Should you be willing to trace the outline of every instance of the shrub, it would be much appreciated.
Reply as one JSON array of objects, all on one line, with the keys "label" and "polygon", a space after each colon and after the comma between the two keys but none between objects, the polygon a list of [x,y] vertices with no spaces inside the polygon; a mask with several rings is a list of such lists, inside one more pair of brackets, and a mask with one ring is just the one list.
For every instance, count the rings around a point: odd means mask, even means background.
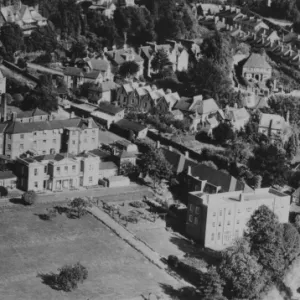
[{"label": "shrub", "polygon": [[8,191],[6,187],[2,186],[0,186],[0,196],[3,197],[7,196],[8,195]]},{"label": "shrub", "polygon": [[79,218],[86,214],[87,213],[86,209],[88,206],[88,204],[84,199],[80,198],[76,198],[69,203],[69,207],[76,213],[76,217]]},{"label": "shrub", "polygon": [[22,196],[22,199],[25,204],[28,205],[32,205],[36,203],[37,199],[37,195],[35,191],[29,191],[25,192]]},{"label": "shrub", "polygon": [[144,202],[138,201],[134,201],[129,203],[130,205],[131,206],[137,208],[144,208],[148,205]]},{"label": "shrub", "polygon": [[71,291],[77,288],[78,287],[78,283],[83,283],[83,281],[87,279],[88,275],[88,269],[78,262],[74,265],[66,265],[59,269],[59,273],[56,278],[56,281],[59,288],[67,292]]}]

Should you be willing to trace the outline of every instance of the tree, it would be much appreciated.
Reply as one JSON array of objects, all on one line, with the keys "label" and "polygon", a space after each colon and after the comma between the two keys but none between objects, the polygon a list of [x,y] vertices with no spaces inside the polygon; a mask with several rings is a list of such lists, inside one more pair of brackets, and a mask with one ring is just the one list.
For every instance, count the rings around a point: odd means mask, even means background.
[{"label": "tree", "polygon": [[119,69],[119,73],[122,77],[127,78],[133,77],[134,76],[139,72],[140,68],[138,64],[134,61],[126,61],[121,65]]},{"label": "tree", "polygon": [[152,69],[156,72],[162,73],[166,68],[171,68],[172,64],[169,59],[167,52],[163,49],[159,49],[154,55],[153,60],[152,58],[151,65]]},{"label": "tree", "polygon": [[222,145],[223,144],[229,140],[234,140],[235,138],[236,137],[231,125],[227,123],[220,123],[217,127],[213,128],[213,135],[216,142]]},{"label": "tree", "polygon": [[199,280],[198,289],[200,292],[201,299],[216,299],[217,297],[221,297],[223,293],[223,287],[225,283],[221,278],[217,271],[214,267],[211,267],[208,271],[207,273],[202,273]]},{"label": "tree", "polygon": [[83,281],[87,279],[88,275],[88,272],[87,268],[80,263],[79,262],[73,265],[66,265],[59,269],[59,273],[56,277],[56,281],[59,288],[64,291],[69,292],[77,288],[78,287],[78,283],[83,283]]},{"label": "tree", "polygon": [[282,148],[270,143],[264,143],[254,148],[254,156],[249,159],[249,167],[252,172],[256,175],[261,175],[263,178],[262,182],[262,186],[270,186],[276,184],[280,185],[285,184],[286,180],[286,173],[288,170],[288,163],[285,152]]},{"label": "tree", "polygon": [[156,184],[156,182],[162,179],[169,179],[172,174],[172,167],[165,158],[163,152],[159,149],[149,145],[146,146],[146,151],[141,155],[140,160],[140,164],[141,170],[144,174],[148,174],[150,177],[154,179],[154,183]]},{"label": "tree", "polygon": [[6,197],[8,195],[8,191],[6,187],[2,186],[0,186],[0,197]]},{"label": "tree", "polygon": [[278,218],[266,205],[262,205],[254,212],[247,224],[247,230],[245,235],[249,240],[251,248],[251,254],[255,255],[258,259],[258,262],[270,273],[273,278],[278,279],[283,275],[285,268],[284,246],[282,236],[282,230],[279,223]]},{"label": "tree", "polygon": [[86,43],[83,41],[77,41],[77,42],[73,44],[71,50],[70,50],[74,58],[82,58],[86,56]]},{"label": "tree", "polygon": [[133,177],[134,178],[138,176],[139,172],[139,168],[135,165],[129,162],[125,162],[127,163],[122,163],[120,167],[119,174],[123,176]]},{"label": "tree", "polygon": [[21,50],[24,44],[24,39],[23,32],[19,25],[15,23],[6,23],[1,27],[0,38],[0,39],[5,48],[6,52],[10,55],[14,54],[17,50]]},{"label": "tree", "polygon": [[219,65],[215,64],[213,60],[205,58],[201,58],[198,62],[193,69],[191,69],[189,75],[191,79],[191,92],[194,94],[203,94],[207,97],[213,97],[218,103],[220,98],[222,100],[223,95],[227,94],[231,88],[231,83],[228,77],[228,73]]},{"label": "tree", "polygon": [[254,188],[256,189],[261,188],[262,178],[262,176],[261,175],[258,175],[254,176]]},{"label": "tree", "polygon": [[38,197],[36,193],[37,192],[30,190],[32,191],[28,191],[23,194],[22,197],[23,202],[27,205],[32,205],[36,203]]},{"label": "tree", "polygon": [[250,253],[250,246],[247,240],[241,239],[236,241],[234,245],[226,250],[223,254],[222,260],[219,269],[220,276],[226,281],[225,290],[230,293],[230,298],[235,297],[245,299],[243,298],[252,299],[258,299],[259,294],[264,287],[266,276],[264,273],[263,267],[258,263],[257,258]]},{"label": "tree", "polygon": [[300,236],[297,230],[292,224],[288,223],[284,223],[282,226],[282,233],[285,261],[286,259],[286,264],[289,265],[295,258],[299,256],[300,252]]},{"label": "tree", "polygon": [[77,214],[77,218],[80,218],[87,213],[86,209],[88,206],[88,204],[84,199],[80,198],[75,198],[69,203],[69,207]]}]

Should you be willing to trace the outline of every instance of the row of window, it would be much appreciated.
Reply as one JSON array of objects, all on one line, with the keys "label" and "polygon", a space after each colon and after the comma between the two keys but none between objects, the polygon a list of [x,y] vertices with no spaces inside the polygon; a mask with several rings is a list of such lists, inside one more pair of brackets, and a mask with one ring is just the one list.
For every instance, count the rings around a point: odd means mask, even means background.
[{"label": "row of window", "polygon": [[[34,170],[34,176],[38,176],[38,170],[36,167]],[[46,173],[46,175],[48,171],[48,167],[46,165],[44,168],[44,173]],[[76,171],[76,167],[74,164],[72,167],[72,171],[74,172]],[[60,173],[61,169],[62,168],[58,167],[56,169],[57,173]],[[64,166],[64,171],[67,172],[68,172],[68,166]]]},{"label": "row of window", "polygon": [[[230,233],[228,234],[224,234],[224,240],[229,241],[231,240],[231,236]],[[217,240],[220,240],[221,239],[221,235],[220,231],[217,235]],[[236,230],[235,233],[235,234],[236,239],[239,235],[239,230]],[[216,234],[212,233],[211,238],[212,241],[214,241],[215,237],[215,235]]]},{"label": "row of window", "polygon": [[[227,225],[231,225],[231,221],[229,221],[228,220]],[[222,225],[222,224],[220,221],[218,225],[220,228]],[[212,226],[215,227],[216,223],[214,222],[213,221]],[[240,220],[237,220],[236,223],[239,224],[240,224]]]},{"label": "row of window", "polygon": [[193,215],[189,215],[189,222],[194,223],[196,226],[198,223],[198,218],[197,217],[193,217]]}]

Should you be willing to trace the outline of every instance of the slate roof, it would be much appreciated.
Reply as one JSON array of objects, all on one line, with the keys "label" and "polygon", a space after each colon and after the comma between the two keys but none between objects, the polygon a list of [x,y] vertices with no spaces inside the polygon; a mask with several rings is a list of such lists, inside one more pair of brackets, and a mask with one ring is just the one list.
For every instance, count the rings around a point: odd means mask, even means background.
[{"label": "slate roof", "polygon": [[99,169],[101,170],[105,170],[118,169],[118,166],[113,162],[101,162],[99,165]]},{"label": "slate roof", "polygon": [[232,176],[228,174],[226,174],[218,170],[216,170],[208,166],[201,164],[191,168],[191,175],[194,177],[199,177],[200,180],[204,180],[211,184],[215,186],[220,186],[223,192],[239,191],[244,190],[249,187],[245,184]]},{"label": "slate roof", "polygon": [[22,111],[17,113],[17,118],[24,118],[36,116],[44,116],[49,114],[44,111],[38,108],[35,108],[37,109],[26,111]]},{"label": "slate roof", "polygon": [[236,121],[248,119],[250,118],[250,115],[244,107],[242,108],[236,108],[238,109],[232,108],[228,108],[230,109],[226,112],[225,113],[227,119],[234,121]]},{"label": "slate roof", "polygon": [[102,159],[106,159],[112,156],[108,153],[99,149],[95,149],[88,152],[91,153],[95,155],[100,157],[101,161]]},{"label": "slate roof", "polygon": [[176,109],[185,111],[189,111],[189,109],[193,102],[193,99],[191,98],[185,97],[181,97],[179,101],[175,104],[174,109]]},{"label": "slate roof", "polygon": [[[27,123],[15,122],[9,122],[7,128],[5,129],[5,133],[9,134],[26,133],[37,131],[50,130],[68,128],[73,127],[77,127],[83,129],[89,128],[88,127],[88,120],[86,120],[79,118],[71,118],[73,119],[57,120],[48,121],[36,122]],[[95,122],[92,119],[92,128],[98,128]]]},{"label": "slate roof", "polygon": [[75,67],[66,67],[64,71],[64,75],[69,76],[78,76],[81,77],[79,76],[83,77],[84,76],[83,73],[82,69]]},{"label": "slate roof", "polygon": [[124,110],[123,108],[107,103],[100,103],[98,110],[99,111],[100,111],[113,116]]},{"label": "slate roof", "polygon": [[128,130],[132,130],[134,132],[139,132],[147,128],[146,126],[124,119],[121,120],[115,123],[114,124],[123,129]]},{"label": "slate roof", "polygon": [[161,148],[161,149],[166,159],[172,167],[172,171],[178,174],[183,170],[186,158],[185,157],[185,156],[180,153],[175,152],[175,151],[164,148]]},{"label": "slate roof", "polygon": [[245,63],[243,67],[244,68],[255,68],[272,69],[272,68],[266,60],[265,57],[257,53],[252,53],[248,58]]},{"label": "slate roof", "polygon": [[0,174],[0,179],[11,179],[16,178],[16,174],[15,176],[12,171],[1,171]]},{"label": "slate roof", "polygon": [[129,49],[119,49],[108,51],[105,53],[107,56],[109,60],[110,60],[117,65],[120,65],[127,61],[126,58],[129,54],[129,56],[132,55],[133,57],[133,61],[138,62],[136,63],[143,62],[143,61],[142,57],[135,52],[132,48],[127,48]]},{"label": "slate roof", "polygon": [[97,59],[93,58],[91,59],[87,62],[93,71],[94,70],[95,70],[103,72],[107,71],[109,67],[109,63],[105,60],[101,59]]}]

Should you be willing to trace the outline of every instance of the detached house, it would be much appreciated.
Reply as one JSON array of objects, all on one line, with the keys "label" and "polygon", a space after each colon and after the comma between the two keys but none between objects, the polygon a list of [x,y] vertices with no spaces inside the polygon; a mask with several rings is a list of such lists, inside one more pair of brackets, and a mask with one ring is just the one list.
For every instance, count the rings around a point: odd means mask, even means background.
[{"label": "detached house", "polygon": [[259,125],[258,132],[263,134],[274,139],[282,139],[284,136],[285,129],[289,126],[288,122],[286,122],[284,118],[281,116],[274,114],[268,114],[262,113],[264,114],[261,114]]},{"label": "detached house", "polygon": [[151,64],[153,58],[157,52],[157,51],[162,50],[166,52],[168,56],[169,60],[172,64],[173,71],[185,71],[188,69],[189,59],[189,54],[187,50],[183,47],[181,43],[178,43],[174,41],[169,41],[169,44],[164,44],[158,45],[154,42],[149,42],[147,46],[143,46],[139,48],[139,52],[141,56],[144,60],[145,69],[145,73],[149,78],[153,72]]},{"label": "detached house", "polygon": [[252,53],[248,58],[243,66],[243,77],[247,79],[248,80],[254,80],[260,82],[264,82],[272,76],[272,68],[266,60],[265,57],[257,53]]},{"label": "detached house", "polygon": [[139,70],[137,74],[136,73],[136,77],[142,76],[144,71],[144,61],[141,56],[136,53],[133,48],[129,47],[126,46],[128,45],[124,45],[123,49],[117,49],[116,50],[115,45],[112,50],[108,51],[107,49],[104,49],[104,54],[107,58],[108,60],[111,64],[111,69],[113,74],[119,73],[118,72],[119,68],[124,62],[128,61],[132,61],[136,62],[139,66]]},{"label": "detached house", "polygon": [[5,6],[1,7],[0,12],[1,12],[0,17],[0,23],[1,27],[4,23],[14,23],[19,25],[25,35],[30,35],[33,30],[39,27],[47,26],[47,19],[40,15],[38,9],[38,4],[34,7],[30,7],[22,4],[21,0],[16,0],[13,5]]},{"label": "detached house", "polygon": [[245,127],[245,125],[249,122],[250,116],[250,115],[244,107],[243,108],[231,107],[227,106],[224,111],[224,118],[232,125],[235,130],[239,130]]}]

